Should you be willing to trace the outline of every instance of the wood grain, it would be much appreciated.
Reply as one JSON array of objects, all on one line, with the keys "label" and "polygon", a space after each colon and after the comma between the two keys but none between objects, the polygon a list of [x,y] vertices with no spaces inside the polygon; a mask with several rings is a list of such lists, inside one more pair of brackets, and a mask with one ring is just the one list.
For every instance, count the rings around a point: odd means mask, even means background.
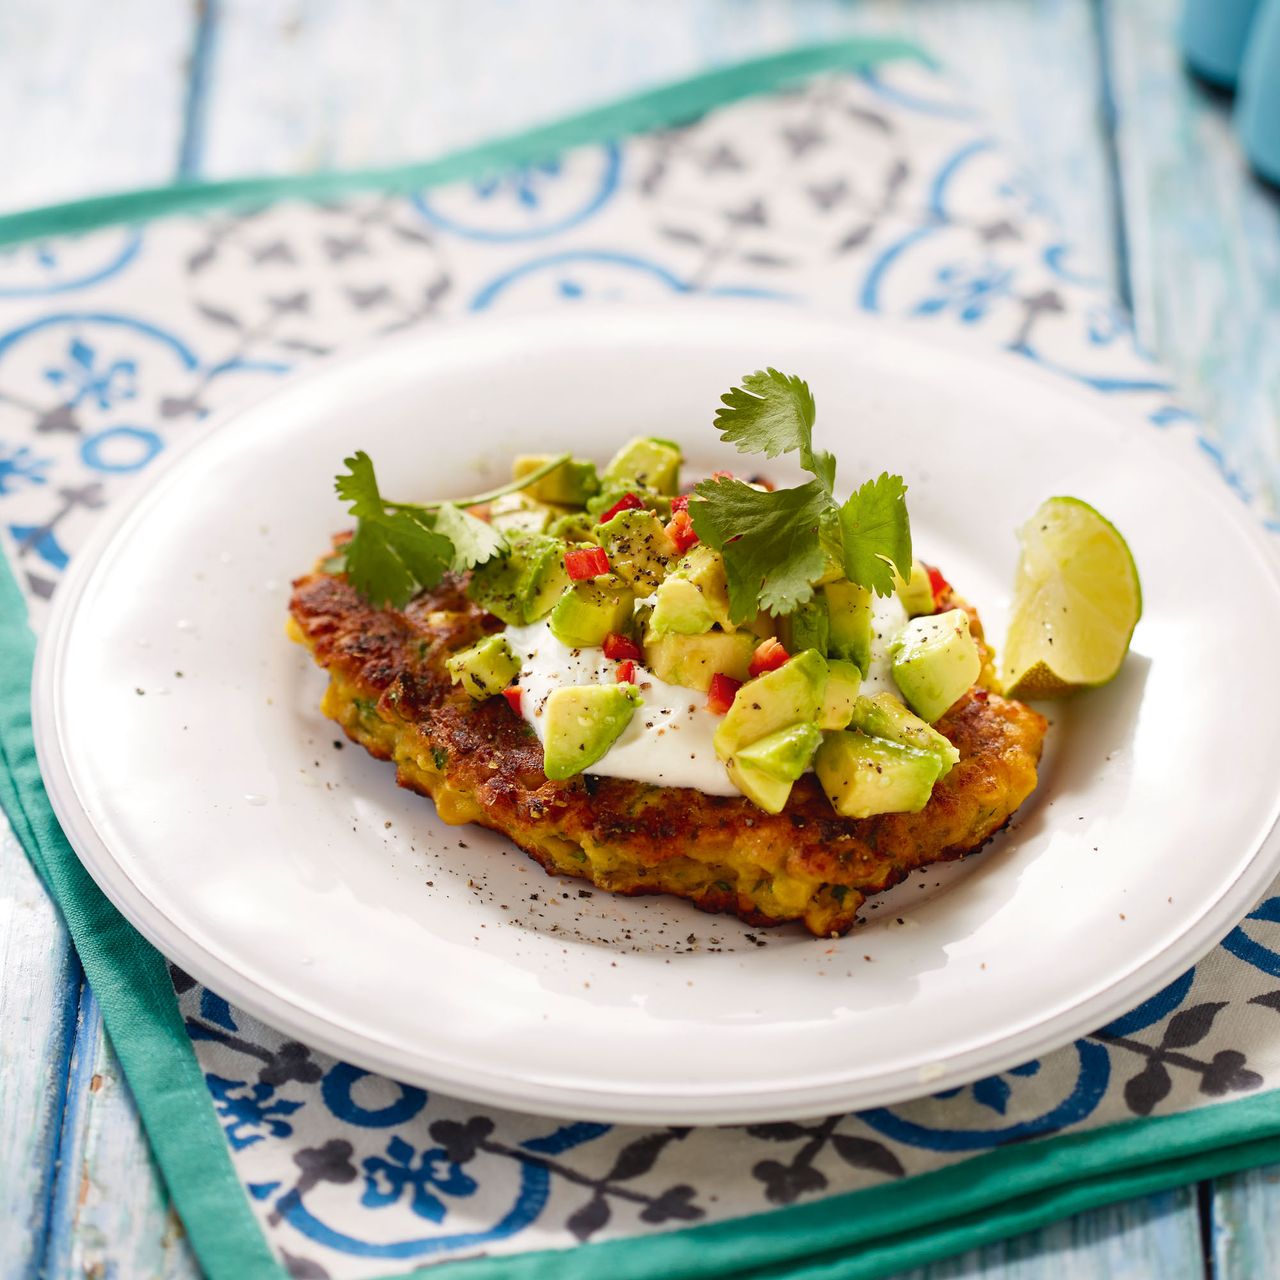
[{"label": "wood grain", "polygon": [[0,174],[0,211],[10,211],[103,191],[171,181],[179,154],[188,58],[194,31],[191,5],[173,0],[112,0],[108,5],[81,0],[51,4],[41,0],[10,0],[0,7]]},{"label": "wood grain", "polygon": [[1188,78],[1169,35],[1177,7],[1173,0],[1126,0],[1105,5],[1122,208],[1135,316],[1140,338],[1171,367],[1184,401],[1204,417],[1208,433],[1220,442],[1228,467],[1250,487],[1269,495],[1272,515],[1280,513],[1280,197],[1251,176],[1230,122],[1230,102]]}]

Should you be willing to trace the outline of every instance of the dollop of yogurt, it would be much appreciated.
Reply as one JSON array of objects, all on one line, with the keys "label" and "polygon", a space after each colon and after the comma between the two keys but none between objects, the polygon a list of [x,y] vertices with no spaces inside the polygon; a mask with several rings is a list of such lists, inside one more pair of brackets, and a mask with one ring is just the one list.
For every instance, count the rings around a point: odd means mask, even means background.
[{"label": "dollop of yogurt", "polygon": [[[637,687],[642,699],[624,733],[588,771],[595,775],[634,780],[660,786],[689,787],[712,795],[735,796],[740,794],[715,752],[713,738],[724,718],[707,710],[705,693],[666,683],[640,667]],[[545,704],[552,691],[566,685],[615,684],[618,663],[605,657],[602,648],[570,648],[557,639],[546,620],[528,625],[508,627],[504,634],[520,662],[521,713],[545,744]],[[885,691],[900,696],[891,674],[889,646],[908,621],[906,611],[896,595],[874,599],[870,667],[860,691],[869,695]]]}]

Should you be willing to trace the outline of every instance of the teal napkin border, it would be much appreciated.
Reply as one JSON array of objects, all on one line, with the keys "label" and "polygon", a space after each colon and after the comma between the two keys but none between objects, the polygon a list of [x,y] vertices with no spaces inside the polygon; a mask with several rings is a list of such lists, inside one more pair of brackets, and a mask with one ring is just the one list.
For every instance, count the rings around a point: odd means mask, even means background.
[{"label": "teal napkin border", "polygon": [[[406,1280],[570,1280],[740,1277],[749,1280],[870,1280],[1014,1235],[1091,1208],[1280,1159],[1279,1090],[1172,1116],[1149,1118],[1001,1149],[929,1174],[758,1215],[644,1237],[510,1256],[447,1262],[395,1275]],[[35,643],[22,597],[8,565],[0,556],[0,801],[21,844],[63,913],[170,1193],[198,1259],[211,1280],[289,1280],[269,1249],[237,1177],[174,998],[165,960],[118,914],[81,865],[52,813],[36,761],[30,710]],[[930,59],[903,40],[868,39],[804,48],[719,70],[424,165],[154,188],[0,216],[0,244],[218,206],[325,197],[365,189],[402,190],[470,178],[496,166],[528,163],[577,145],[678,123],[719,105],[823,71],[860,69],[893,58]]]}]

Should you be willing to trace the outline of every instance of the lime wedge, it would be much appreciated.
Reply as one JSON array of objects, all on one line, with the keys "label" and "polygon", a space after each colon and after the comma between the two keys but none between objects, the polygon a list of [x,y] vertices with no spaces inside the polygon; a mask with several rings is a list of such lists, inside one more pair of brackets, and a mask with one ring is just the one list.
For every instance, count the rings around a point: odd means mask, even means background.
[{"label": "lime wedge", "polygon": [[1049,498],[1019,531],[1021,553],[1016,576],[1011,621],[1005,645],[1004,680],[1007,695],[1017,698],[1053,698],[1109,681],[1117,674],[1142,611],[1141,587],[1135,562],[1126,542],[1113,525],[1087,503],[1069,496]]}]

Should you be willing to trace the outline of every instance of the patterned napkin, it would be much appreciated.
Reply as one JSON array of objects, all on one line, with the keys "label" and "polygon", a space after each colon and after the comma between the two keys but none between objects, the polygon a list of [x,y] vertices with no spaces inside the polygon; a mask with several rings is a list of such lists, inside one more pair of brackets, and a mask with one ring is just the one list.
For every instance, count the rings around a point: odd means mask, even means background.
[{"label": "patterned napkin", "polygon": [[[199,429],[207,412],[268,390],[279,375],[354,341],[475,311],[703,295],[747,296],[911,318],[925,331],[957,328],[1094,391],[1222,467],[1217,452],[1170,397],[1165,377],[1136,347],[1127,317],[1074,259],[1048,209],[934,68],[902,58],[777,86],[757,67],[760,91],[675,123],[564,151],[543,162],[406,194],[367,194],[326,203],[286,200],[30,242],[0,254],[0,539],[38,630],[61,573],[105,507],[128,496],[152,460]],[[811,1121],[713,1129],[561,1123],[480,1107],[377,1077],[282,1037],[174,968],[172,987],[234,1169],[272,1252],[290,1276],[361,1280],[460,1258],[467,1276],[737,1274],[818,1254],[848,1255],[841,1275],[871,1275],[1101,1200],[1265,1156],[1258,1148],[1201,1166],[1192,1157],[1275,1132],[1280,1106],[1232,1111],[1280,1083],[1280,897],[1270,897],[1196,968],[1116,1022],[1042,1059],[923,1101]],[[207,1235],[195,1241],[210,1272],[231,1273]],[[183,1213],[183,1175],[166,1168]]]}]

